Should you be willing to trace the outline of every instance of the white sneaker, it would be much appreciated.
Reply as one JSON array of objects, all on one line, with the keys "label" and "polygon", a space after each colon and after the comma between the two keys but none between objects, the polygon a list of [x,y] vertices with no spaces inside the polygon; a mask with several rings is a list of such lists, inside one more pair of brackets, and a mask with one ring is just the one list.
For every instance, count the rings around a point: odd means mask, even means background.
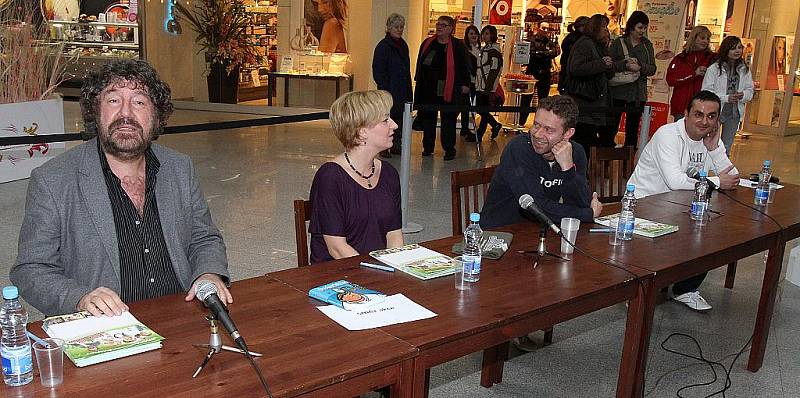
[{"label": "white sneaker", "polygon": [[706,311],[712,309],[712,307],[700,294],[696,291],[682,294],[674,297],[674,301],[675,300],[683,304],[692,309],[698,311]]},{"label": "white sneaker", "polygon": [[518,338],[513,338],[511,341],[514,346],[521,351],[526,352],[531,352],[535,351],[540,347],[534,342],[526,335]]}]

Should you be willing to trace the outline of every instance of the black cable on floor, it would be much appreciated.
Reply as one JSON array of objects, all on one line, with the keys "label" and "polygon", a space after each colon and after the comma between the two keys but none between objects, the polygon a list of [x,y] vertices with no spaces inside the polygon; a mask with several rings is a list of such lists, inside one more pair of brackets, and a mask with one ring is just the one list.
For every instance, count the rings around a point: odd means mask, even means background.
[{"label": "black cable on floor", "polygon": [[[693,384],[682,387],[676,391],[676,396],[680,398],[684,398],[681,394],[684,390],[714,384],[718,378],[714,365],[720,366],[725,372],[725,383],[722,389],[705,396],[705,398],[709,398],[721,394],[723,398],[726,397],[725,393],[732,385],[730,374],[736,362],[752,342],[754,335],[753,333],[740,351],[737,352],[730,366],[726,368],[722,363],[706,359],[703,355],[699,342],[691,336],[681,333],[671,333],[661,344],[661,348],[666,351],[700,361],[708,365],[713,373],[714,379],[710,382]],[[681,336],[686,337],[692,340],[696,346],[699,352],[699,357],[666,348],[665,345],[673,336]],[[778,226],[780,230],[785,229],[776,219],[760,209],[741,201],[722,190],[718,190],[719,193],[728,198],[741,205],[757,212],[767,217]],[[675,371],[674,370],[664,374],[657,379],[656,386],[664,376]]]}]

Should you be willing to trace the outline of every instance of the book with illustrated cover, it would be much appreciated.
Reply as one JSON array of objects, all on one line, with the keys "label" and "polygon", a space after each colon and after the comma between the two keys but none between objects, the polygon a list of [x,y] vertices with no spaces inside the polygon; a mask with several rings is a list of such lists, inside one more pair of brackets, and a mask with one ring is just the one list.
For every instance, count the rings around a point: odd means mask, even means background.
[{"label": "book with illustrated cover", "polygon": [[370,252],[370,256],[401,271],[409,274],[420,279],[426,280],[453,274],[455,271],[450,257],[427,248],[421,246],[417,244],[411,244],[400,247],[380,250]]},{"label": "book with illustrated cover", "polygon": [[44,319],[42,327],[50,337],[65,340],[64,352],[76,366],[81,367],[112,360],[156,349],[161,348],[161,340],[165,339],[140,322],[130,313],[126,312],[118,316],[106,317],[108,316],[96,317],[86,311],[51,317]]},{"label": "book with illustrated cover", "polygon": [[[680,229],[677,225],[671,225],[648,220],[640,218],[635,218],[633,233],[642,236],[653,238],[676,232]],[[612,228],[616,228],[619,213],[595,218],[596,223]]]},{"label": "book with illustrated cover", "polygon": [[350,311],[368,307],[382,302],[386,299],[386,295],[377,291],[365,288],[361,286],[345,280],[341,280],[313,288],[308,293],[310,297],[338,307]]}]

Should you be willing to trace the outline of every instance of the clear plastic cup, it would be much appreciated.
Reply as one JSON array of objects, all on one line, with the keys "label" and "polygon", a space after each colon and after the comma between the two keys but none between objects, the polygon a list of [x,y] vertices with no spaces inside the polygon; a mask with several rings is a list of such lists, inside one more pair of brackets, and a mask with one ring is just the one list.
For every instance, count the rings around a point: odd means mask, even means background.
[{"label": "clear plastic cup", "polygon": [[770,184],[767,203],[772,203],[774,202],[774,198],[777,190],[777,188],[774,184]]},{"label": "clear plastic cup", "polygon": [[[609,237],[609,245],[616,246],[622,244],[622,240],[617,238],[616,231],[616,225],[615,227],[613,222],[611,228],[610,226]],[[618,218],[614,221],[618,222]]]},{"label": "clear plastic cup", "polygon": [[456,256],[458,257],[453,258],[451,262],[455,270],[454,274],[454,278],[455,288],[458,290],[465,290],[469,288],[470,283],[464,279],[464,264],[463,260],[461,256]]},{"label": "clear plastic cup", "polygon": [[40,376],[41,384],[46,387],[55,387],[63,383],[63,354],[64,340],[53,338],[42,339],[45,344],[38,342],[34,342],[33,347]]},{"label": "clear plastic cup", "polygon": [[[573,218],[563,218],[561,221],[561,229],[563,236],[561,239],[561,248],[560,246],[562,257],[571,260],[577,233],[580,227],[580,220]],[[567,240],[573,244],[571,246],[567,241]]]}]

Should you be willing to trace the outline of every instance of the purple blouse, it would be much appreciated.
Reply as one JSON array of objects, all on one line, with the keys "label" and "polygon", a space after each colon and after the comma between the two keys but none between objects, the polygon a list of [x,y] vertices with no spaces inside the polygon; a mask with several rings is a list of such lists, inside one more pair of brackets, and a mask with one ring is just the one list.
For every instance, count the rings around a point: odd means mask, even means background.
[{"label": "purple blouse", "polygon": [[377,186],[371,189],[364,188],[351,178],[347,172],[338,163],[328,162],[320,167],[315,176],[311,187],[310,198],[312,209],[309,228],[310,235],[311,264],[333,260],[324,241],[323,235],[346,237],[346,242],[360,254],[365,254],[371,251],[386,248],[386,233],[402,228],[400,181],[396,169],[387,162],[383,162]]}]

